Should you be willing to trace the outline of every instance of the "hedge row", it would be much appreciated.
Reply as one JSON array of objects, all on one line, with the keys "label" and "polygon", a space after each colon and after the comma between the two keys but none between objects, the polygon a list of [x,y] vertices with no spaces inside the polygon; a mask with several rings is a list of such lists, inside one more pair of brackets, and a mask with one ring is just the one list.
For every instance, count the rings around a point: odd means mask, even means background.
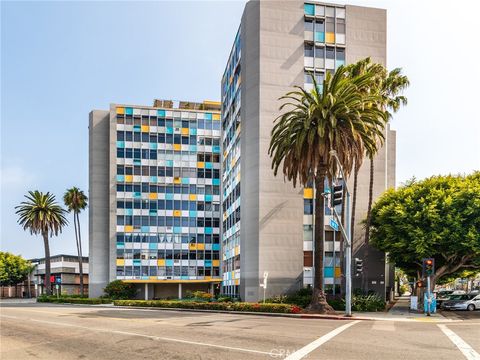
[{"label": "hedge row", "polygon": [[112,302],[110,299],[92,298],[85,298],[71,297],[73,298],[66,297],[62,297],[58,298],[54,296],[41,296],[37,298],[37,302],[61,303],[84,304],[108,304]]},{"label": "hedge row", "polygon": [[238,302],[231,303],[225,302],[198,302],[190,301],[186,302],[182,301],[154,300],[114,300],[113,302],[115,306],[130,306],[149,307],[172,308],[190,309],[213,310],[238,311],[249,312],[283,313],[301,313],[301,308],[295,305],[287,304],[256,303]]}]

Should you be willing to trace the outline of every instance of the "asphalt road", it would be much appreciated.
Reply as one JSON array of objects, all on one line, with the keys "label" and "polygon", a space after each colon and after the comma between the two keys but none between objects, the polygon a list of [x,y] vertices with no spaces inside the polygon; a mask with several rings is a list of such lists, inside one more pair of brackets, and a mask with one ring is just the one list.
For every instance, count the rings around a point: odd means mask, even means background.
[{"label": "asphalt road", "polygon": [[1,360],[16,359],[113,359],[117,360],[160,359],[230,359],[323,359],[347,360],[380,359],[462,359],[475,360],[480,359],[480,319],[457,320],[443,323],[416,321],[352,321],[309,319],[172,311],[125,309],[95,306],[2,303],[0,315],[1,322],[0,355]]}]

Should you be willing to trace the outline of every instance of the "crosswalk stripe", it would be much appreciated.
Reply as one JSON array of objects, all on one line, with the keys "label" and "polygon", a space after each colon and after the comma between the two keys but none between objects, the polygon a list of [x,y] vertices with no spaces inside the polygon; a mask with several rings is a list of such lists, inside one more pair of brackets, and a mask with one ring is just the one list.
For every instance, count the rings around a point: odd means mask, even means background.
[{"label": "crosswalk stripe", "polygon": [[480,354],[475,351],[472,347],[461,338],[444,324],[436,324],[448,338],[452,341],[468,360],[480,360]]}]

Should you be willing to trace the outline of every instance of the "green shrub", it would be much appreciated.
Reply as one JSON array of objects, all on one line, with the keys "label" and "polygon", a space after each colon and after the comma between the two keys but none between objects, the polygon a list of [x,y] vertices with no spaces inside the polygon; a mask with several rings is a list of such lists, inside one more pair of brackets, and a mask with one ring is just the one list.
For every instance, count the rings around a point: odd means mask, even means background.
[{"label": "green shrub", "polygon": [[376,294],[371,294],[367,295],[354,295],[352,298],[352,311],[365,311],[370,312],[375,311],[383,311],[385,308],[385,302],[381,297]]},{"label": "green shrub", "polygon": [[117,300],[126,299],[131,299],[135,298],[136,292],[134,284],[124,282],[120,280],[114,280],[105,287],[104,291],[108,298]]},{"label": "green shrub", "polygon": [[284,313],[298,313],[302,310],[298,306],[287,304],[254,303],[238,302],[211,302],[179,301],[149,300],[148,301],[142,300],[114,300],[114,306],[133,306],[148,307],[171,308],[189,309],[212,310],[237,311],[250,312]]},{"label": "green shrub", "polygon": [[57,298],[56,296],[40,296],[37,298],[37,302],[61,303],[84,304],[107,304],[113,302],[109,299],[101,298],[90,298],[74,297],[68,298],[70,297],[61,297]]},{"label": "green shrub", "polygon": [[218,297],[216,301],[219,302],[231,302],[235,301],[230,297],[228,296],[220,296],[222,297]]},{"label": "green shrub", "polygon": [[213,295],[207,292],[201,291],[196,291],[194,292],[193,293],[193,298],[201,300],[205,300],[208,301],[212,299],[213,297]]}]

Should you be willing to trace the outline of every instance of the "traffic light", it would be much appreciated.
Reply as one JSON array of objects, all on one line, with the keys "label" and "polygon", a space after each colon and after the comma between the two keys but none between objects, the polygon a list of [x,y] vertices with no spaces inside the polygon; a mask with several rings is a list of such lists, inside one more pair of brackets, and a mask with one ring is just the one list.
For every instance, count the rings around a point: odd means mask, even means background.
[{"label": "traffic light", "polygon": [[332,191],[332,207],[334,207],[343,203],[343,185],[341,184],[339,185],[334,185]]},{"label": "traffic light", "polygon": [[423,288],[424,286],[424,284],[422,280],[418,280],[416,283],[417,287],[419,288]]},{"label": "traffic light", "polygon": [[434,259],[432,258],[425,258],[427,259],[423,259],[423,271],[425,276],[431,276],[434,274],[435,268],[434,270],[435,264]]},{"label": "traffic light", "polygon": [[363,260],[358,258],[355,258],[355,265],[354,263],[355,269],[355,275],[358,276],[363,272]]}]

